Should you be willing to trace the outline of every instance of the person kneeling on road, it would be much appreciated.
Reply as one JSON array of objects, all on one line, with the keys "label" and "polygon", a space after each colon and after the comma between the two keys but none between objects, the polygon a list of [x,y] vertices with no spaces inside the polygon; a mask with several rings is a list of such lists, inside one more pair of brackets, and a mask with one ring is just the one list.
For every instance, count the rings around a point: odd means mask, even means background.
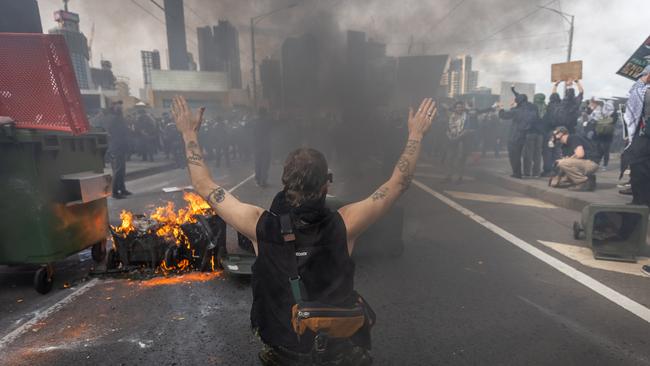
[{"label": "person kneeling on road", "polygon": [[204,109],[200,109],[198,115],[192,112],[183,97],[174,97],[172,110],[178,129],[183,136],[191,181],[196,190],[225,222],[250,239],[257,257],[253,270],[253,303],[251,313],[252,326],[263,342],[264,350],[258,355],[263,365],[334,365],[365,366],[373,363],[370,354],[370,329],[375,321],[374,313],[353,287],[355,266],[351,256],[357,238],[373,223],[379,219],[410,186],[420,152],[422,139],[436,114],[435,102],[425,98],[417,112],[410,111],[408,121],[409,138],[390,178],[366,199],[345,206],[336,211],[326,208],[325,200],[331,180],[324,155],[313,149],[301,148],[290,153],[285,163],[282,178],[284,189],[275,198],[269,210],[241,202],[212,179],[197,139]]},{"label": "person kneeling on road", "polygon": [[552,143],[559,143],[562,145],[565,157],[556,161],[556,167],[559,173],[556,177],[551,178],[550,185],[558,188],[569,187],[570,190],[583,191],[593,191],[596,187],[596,178],[595,174],[598,170],[598,154],[591,142],[584,138],[575,134],[570,134],[567,128],[563,127],[558,127],[552,133],[553,138]]}]

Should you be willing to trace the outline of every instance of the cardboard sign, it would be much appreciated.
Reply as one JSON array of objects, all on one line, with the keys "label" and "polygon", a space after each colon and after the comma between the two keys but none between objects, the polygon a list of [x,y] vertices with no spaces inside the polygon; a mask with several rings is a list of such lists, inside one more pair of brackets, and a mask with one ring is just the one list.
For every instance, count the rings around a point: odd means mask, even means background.
[{"label": "cardboard sign", "polygon": [[650,62],[650,36],[645,41],[628,60],[621,68],[617,73],[617,74],[632,80],[637,80],[640,74],[643,70]]},{"label": "cardboard sign", "polygon": [[551,80],[552,82],[574,80],[581,80],[583,76],[582,73],[582,61],[573,61],[571,62],[552,64]]}]

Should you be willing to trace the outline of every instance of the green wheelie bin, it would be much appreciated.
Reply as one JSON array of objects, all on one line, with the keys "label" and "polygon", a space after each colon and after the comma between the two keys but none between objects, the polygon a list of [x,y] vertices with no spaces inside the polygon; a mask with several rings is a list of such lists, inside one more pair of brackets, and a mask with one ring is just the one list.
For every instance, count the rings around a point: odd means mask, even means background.
[{"label": "green wheelie bin", "polygon": [[108,232],[108,214],[106,197],[110,194],[111,176],[104,173],[104,157],[107,147],[107,136],[103,133],[90,133],[74,136],[68,133],[23,129],[16,129],[14,125],[1,125],[0,133],[0,264],[7,265],[32,264],[41,265],[35,275],[34,286],[39,293],[47,293],[52,289],[53,263],[92,246],[92,256],[95,261],[101,261],[105,255],[105,245]]}]

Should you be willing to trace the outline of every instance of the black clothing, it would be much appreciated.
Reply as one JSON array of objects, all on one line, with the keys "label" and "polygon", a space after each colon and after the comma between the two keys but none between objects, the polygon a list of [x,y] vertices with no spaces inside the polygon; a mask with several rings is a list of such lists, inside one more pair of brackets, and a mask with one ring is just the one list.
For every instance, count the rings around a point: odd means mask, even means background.
[{"label": "black clothing", "polygon": [[[296,260],[298,260],[298,271],[306,290],[305,301],[315,301],[338,306],[352,306],[358,297],[353,289],[353,282],[355,265],[348,253],[347,244],[347,232],[342,218],[338,212],[332,211],[324,206],[324,198],[317,202],[309,202],[297,208],[292,208],[286,202],[284,192],[280,192],[274,200],[270,211],[264,212],[257,223],[258,256],[253,268],[253,303],[251,313],[252,327],[257,330],[263,342],[272,347],[282,347],[294,352],[309,353],[313,346],[314,334],[309,332],[298,338],[291,325],[291,307],[295,303],[290,286],[289,279]],[[293,222],[296,239],[294,244],[285,243],[281,234],[280,214],[290,213]],[[370,349],[370,331],[362,329],[351,339],[355,344]]]},{"label": "black clothing", "polygon": [[112,192],[113,196],[125,194],[126,192],[125,182],[126,162],[126,152],[110,152],[112,173]]},{"label": "black clothing", "polygon": [[563,126],[567,128],[571,134],[575,133],[577,121],[580,115],[580,108],[583,98],[583,93],[580,93],[576,96],[574,96],[575,93],[573,89],[567,89],[565,97],[561,102],[559,107],[557,119],[558,119],[559,126]]},{"label": "black clothing", "polygon": [[508,142],[508,153],[513,175],[521,177],[522,173],[522,154],[525,144],[525,139],[519,139],[517,140]]},{"label": "black clothing", "polygon": [[513,121],[510,132],[509,141],[521,140],[525,139],[526,134],[530,132],[536,132],[540,123],[538,108],[534,104],[527,102],[520,103],[509,111],[501,110],[499,112],[499,118],[504,119],[512,119]]},{"label": "black clothing", "polygon": [[105,123],[106,129],[109,136],[109,151],[117,153],[127,153],[129,150],[128,138],[130,133],[124,118],[121,114],[109,113],[106,116]]},{"label": "black clothing", "polygon": [[575,150],[578,146],[582,146],[584,151],[584,159],[588,159],[598,163],[600,159],[600,155],[597,149],[592,142],[585,138],[585,137],[573,134],[568,136],[567,142],[565,146],[565,156],[572,156]]}]

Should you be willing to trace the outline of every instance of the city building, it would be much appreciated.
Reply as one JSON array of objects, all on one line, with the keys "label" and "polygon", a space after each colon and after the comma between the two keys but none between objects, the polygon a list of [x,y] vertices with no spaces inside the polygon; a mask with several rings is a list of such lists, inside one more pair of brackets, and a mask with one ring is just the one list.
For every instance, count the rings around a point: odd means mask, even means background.
[{"label": "city building", "polygon": [[164,0],[165,18],[168,45],[169,59],[169,70],[188,70],[189,66],[188,53],[186,39],[183,0]]},{"label": "city building", "polygon": [[69,11],[68,6],[68,1],[64,0],[64,9],[54,12],[54,19],[58,24],[58,26],[49,30],[49,34],[53,34],[62,35],[66,41],[78,86],[79,86],[85,111],[90,115],[96,114],[100,109],[104,108],[108,105],[109,101],[117,96],[117,92],[115,89],[115,78],[112,71],[112,64],[106,60],[101,60],[101,68],[90,68],[90,55],[87,38],[80,30],[79,26],[80,20],[79,14]]},{"label": "city building", "polygon": [[444,76],[441,84],[447,88],[447,95],[452,98],[460,95],[467,94],[474,91],[478,85],[479,72],[472,69],[472,57],[468,55],[464,55],[450,60],[448,69]]},{"label": "city building", "polygon": [[246,97],[242,90],[232,90],[229,86],[228,74],[224,72],[192,71],[187,70],[151,70],[151,84],[147,91],[145,101],[155,110],[160,112],[167,111],[171,108],[173,97],[178,94],[185,97],[192,108],[206,107],[206,115],[215,115],[224,108],[228,108],[234,105],[245,104]]},{"label": "city building", "polygon": [[268,107],[274,110],[282,107],[282,80],[281,65],[280,61],[268,58],[265,58],[260,65],[260,79],[262,86],[262,96]]},{"label": "city building", "polygon": [[58,26],[49,30],[49,34],[58,34],[63,36],[66,40],[78,85],[80,89],[94,89],[91,73],[90,66],[88,42],[84,34],[80,32],[79,25],[80,19],[79,14],[68,11],[67,1],[65,1],[64,9],[54,12],[54,19],[58,24]]},{"label": "city building", "polygon": [[144,84],[145,88],[151,85],[151,70],[161,70],[160,54],[158,50],[149,51],[143,50],[141,52],[141,56],[143,75]]},{"label": "city building", "polygon": [[198,59],[201,71],[212,71],[227,72],[231,88],[238,89],[242,89],[242,81],[240,60],[239,37],[237,29],[229,22],[224,20],[220,20],[217,26],[211,27],[208,26],[197,28],[197,34],[199,54]]},{"label": "city building", "polygon": [[319,87],[318,76],[319,64],[318,41],[311,35],[307,34],[299,37],[291,37],[284,40],[282,47],[282,75],[284,95],[283,94],[285,108],[300,108],[304,109],[316,106],[318,102],[318,93]]},{"label": "city building", "polygon": [[116,79],[112,71],[112,62],[103,59],[100,63],[102,68],[91,68],[91,78],[96,88],[100,88],[108,90],[115,90],[115,85]]},{"label": "city building", "polygon": [[11,0],[0,0],[0,24],[0,33],[43,33],[38,5],[36,0],[23,0],[19,1]]}]

